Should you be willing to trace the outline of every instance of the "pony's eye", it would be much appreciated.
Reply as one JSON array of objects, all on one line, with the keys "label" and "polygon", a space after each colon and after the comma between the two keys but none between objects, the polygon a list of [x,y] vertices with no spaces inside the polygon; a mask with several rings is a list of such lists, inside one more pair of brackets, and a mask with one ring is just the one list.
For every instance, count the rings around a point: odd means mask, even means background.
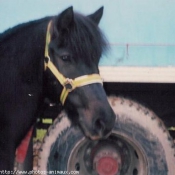
[{"label": "pony's eye", "polygon": [[64,61],[70,61],[71,57],[70,55],[64,55],[60,57],[62,58],[61,59]]}]

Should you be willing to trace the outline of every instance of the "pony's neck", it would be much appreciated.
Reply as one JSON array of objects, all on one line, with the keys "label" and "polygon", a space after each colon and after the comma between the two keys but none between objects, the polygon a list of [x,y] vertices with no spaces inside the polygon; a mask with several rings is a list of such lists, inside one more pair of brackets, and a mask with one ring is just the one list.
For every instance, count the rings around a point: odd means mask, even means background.
[{"label": "pony's neck", "polygon": [[[47,25],[51,17],[47,17],[42,19],[33,21],[26,23],[21,24],[11,29],[9,29],[2,34],[0,36],[0,44],[4,51],[0,53],[5,56],[7,53],[8,52],[8,54],[19,55],[23,56],[24,58],[24,55],[31,55],[35,57],[42,56],[44,56],[45,37],[47,28]],[[11,50],[10,54],[8,51]],[[6,48],[8,48],[9,49],[7,50]],[[13,53],[12,51],[13,49]]]}]

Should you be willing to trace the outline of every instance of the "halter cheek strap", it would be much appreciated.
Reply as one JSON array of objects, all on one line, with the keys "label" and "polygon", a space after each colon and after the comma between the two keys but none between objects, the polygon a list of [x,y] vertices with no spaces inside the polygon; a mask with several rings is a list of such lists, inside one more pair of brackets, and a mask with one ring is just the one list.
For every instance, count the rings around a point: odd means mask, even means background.
[{"label": "halter cheek strap", "polygon": [[66,99],[69,93],[78,87],[84,86],[90,84],[97,83],[101,83],[102,85],[102,79],[99,74],[93,74],[81,76],[74,79],[70,79],[63,76],[52,62],[51,62],[48,50],[49,50],[49,44],[51,39],[50,32],[51,22],[52,24],[51,20],[48,25],[46,37],[45,54],[45,58],[47,58],[47,62],[46,59],[44,63],[45,67],[45,71],[48,67],[50,70],[54,75],[63,87],[63,89],[60,96],[60,102],[64,105]]}]

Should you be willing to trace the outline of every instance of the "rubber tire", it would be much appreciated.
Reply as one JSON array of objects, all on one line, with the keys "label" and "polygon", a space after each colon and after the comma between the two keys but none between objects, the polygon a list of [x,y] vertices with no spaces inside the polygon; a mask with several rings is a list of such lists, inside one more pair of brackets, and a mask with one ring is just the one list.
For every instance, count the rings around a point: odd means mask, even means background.
[{"label": "rubber tire", "polygon": [[[109,102],[114,111],[116,115],[116,120],[115,125],[112,132],[116,132],[120,135],[124,137],[128,138],[139,147],[143,151],[148,163],[147,165],[148,175],[173,175],[175,171],[174,167],[175,163],[175,151],[173,139],[172,139],[163,123],[152,111],[145,107],[131,100],[126,99],[119,97],[109,97]],[[84,138],[84,137],[80,129],[72,126],[65,113],[63,111],[57,120],[49,130],[47,135],[44,140],[40,153],[39,166],[39,170],[42,171],[56,170],[61,171],[67,171],[67,163],[72,150],[80,140]]]}]

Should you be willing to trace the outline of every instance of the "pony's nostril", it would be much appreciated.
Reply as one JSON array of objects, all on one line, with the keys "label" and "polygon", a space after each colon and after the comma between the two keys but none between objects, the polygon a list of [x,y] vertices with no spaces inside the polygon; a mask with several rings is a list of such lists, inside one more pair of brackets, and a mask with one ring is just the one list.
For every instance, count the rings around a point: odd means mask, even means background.
[{"label": "pony's nostril", "polygon": [[103,134],[104,131],[106,127],[105,128],[105,124],[101,119],[97,119],[95,122],[95,129],[101,134]]}]

